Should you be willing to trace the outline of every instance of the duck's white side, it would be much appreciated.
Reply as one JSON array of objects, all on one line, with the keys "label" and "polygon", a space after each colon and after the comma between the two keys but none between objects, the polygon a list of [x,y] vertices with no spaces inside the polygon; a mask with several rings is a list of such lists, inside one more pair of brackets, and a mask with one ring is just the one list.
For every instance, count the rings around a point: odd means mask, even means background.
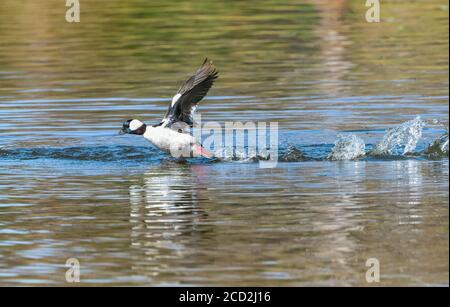
[{"label": "duck's white side", "polygon": [[149,141],[161,150],[166,152],[176,157],[177,152],[189,153],[197,142],[195,138],[189,134],[181,133],[171,129],[160,126],[155,127],[149,126],[143,135],[145,139]]}]

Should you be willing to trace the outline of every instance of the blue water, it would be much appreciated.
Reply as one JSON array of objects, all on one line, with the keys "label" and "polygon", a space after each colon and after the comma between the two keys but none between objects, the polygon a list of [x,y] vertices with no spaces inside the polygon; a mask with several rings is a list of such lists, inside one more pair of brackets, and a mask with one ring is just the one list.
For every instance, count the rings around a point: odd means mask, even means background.
[{"label": "blue water", "polygon": [[[448,203],[448,152],[439,152],[448,131],[448,0],[382,2],[382,23],[366,23],[364,1],[280,1],[258,0],[214,2],[203,0],[187,3],[176,1],[115,0],[82,2],[81,24],[64,23],[64,5],[51,0],[29,1],[1,0],[0,13],[0,285],[67,285],[65,262],[72,257],[81,261],[81,285],[210,286],[367,286],[365,260],[377,257],[381,266],[381,286],[448,286],[449,268]],[[238,152],[223,159],[173,159],[140,137],[116,135],[126,119],[137,118],[148,124],[159,123],[179,85],[198,67],[206,56],[212,59],[221,75],[198,110],[204,122],[212,121],[224,125],[226,121],[279,123],[278,160],[274,168],[262,168],[260,162],[266,157]],[[328,157],[335,147],[342,157],[351,157],[354,146],[337,146],[338,135],[354,136],[364,141],[365,155],[331,162]],[[373,149],[386,139],[390,140],[387,152],[374,154]],[[417,116],[424,120],[423,131],[408,129]],[[414,143],[412,152],[404,153],[406,143]]]}]

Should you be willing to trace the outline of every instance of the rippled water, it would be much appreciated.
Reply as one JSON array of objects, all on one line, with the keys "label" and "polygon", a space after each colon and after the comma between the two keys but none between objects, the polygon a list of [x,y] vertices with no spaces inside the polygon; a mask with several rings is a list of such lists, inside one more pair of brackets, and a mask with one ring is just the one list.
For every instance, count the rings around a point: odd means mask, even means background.
[{"label": "rippled water", "polygon": [[[77,258],[81,263],[81,283],[92,285],[366,285],[366,259],[378,258],[381,266],[381,285],[448,285],[448,196],[448,1],[382,3],[382,23],[366,24],[364,1],[241,1],[181,3],[177,1],[114,0],[82,3],[81,24],[64,23],[65,8],[61,1],[28,2],[1,0],[0,11],[0,285],[65,285],[66,259]],[[262,169],[253,159],[193,160],[181,164],[137,137],[116,135],[124,120],[135,117],[152,124],[160,120],[180,83],[207,57],[213,58],[221,77],[199,109],[204,121],[262,121],[279,123],[280,159],[275,169]]]}]

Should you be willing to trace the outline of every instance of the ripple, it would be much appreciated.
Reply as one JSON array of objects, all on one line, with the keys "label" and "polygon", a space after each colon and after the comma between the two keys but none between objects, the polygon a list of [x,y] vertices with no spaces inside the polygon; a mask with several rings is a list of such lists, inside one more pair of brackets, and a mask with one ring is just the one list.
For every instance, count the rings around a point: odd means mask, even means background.
[{"label": "ripple", "polygon": [[54,148],[28,148],[6,149],[0,149],[0,158],[19,160],[46,159],[69,160],[110,162],[113,161],[151,161],[162,156],[161,152],[151,147],[116,146],[99,146],[97,147],[76,147]]}]

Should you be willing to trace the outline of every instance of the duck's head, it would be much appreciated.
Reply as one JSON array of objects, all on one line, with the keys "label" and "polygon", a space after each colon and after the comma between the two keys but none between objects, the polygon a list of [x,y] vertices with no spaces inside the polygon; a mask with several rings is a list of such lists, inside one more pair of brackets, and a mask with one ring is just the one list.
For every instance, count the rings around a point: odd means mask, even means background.
[{"label": "duck's head", "polygon": [[134,119],[130,119],[130,120],[125,121],[122,128],[119,132],[120,135],[126,134],[143,135],[146,131],[147,125],[143,123],[139,120]]}]

